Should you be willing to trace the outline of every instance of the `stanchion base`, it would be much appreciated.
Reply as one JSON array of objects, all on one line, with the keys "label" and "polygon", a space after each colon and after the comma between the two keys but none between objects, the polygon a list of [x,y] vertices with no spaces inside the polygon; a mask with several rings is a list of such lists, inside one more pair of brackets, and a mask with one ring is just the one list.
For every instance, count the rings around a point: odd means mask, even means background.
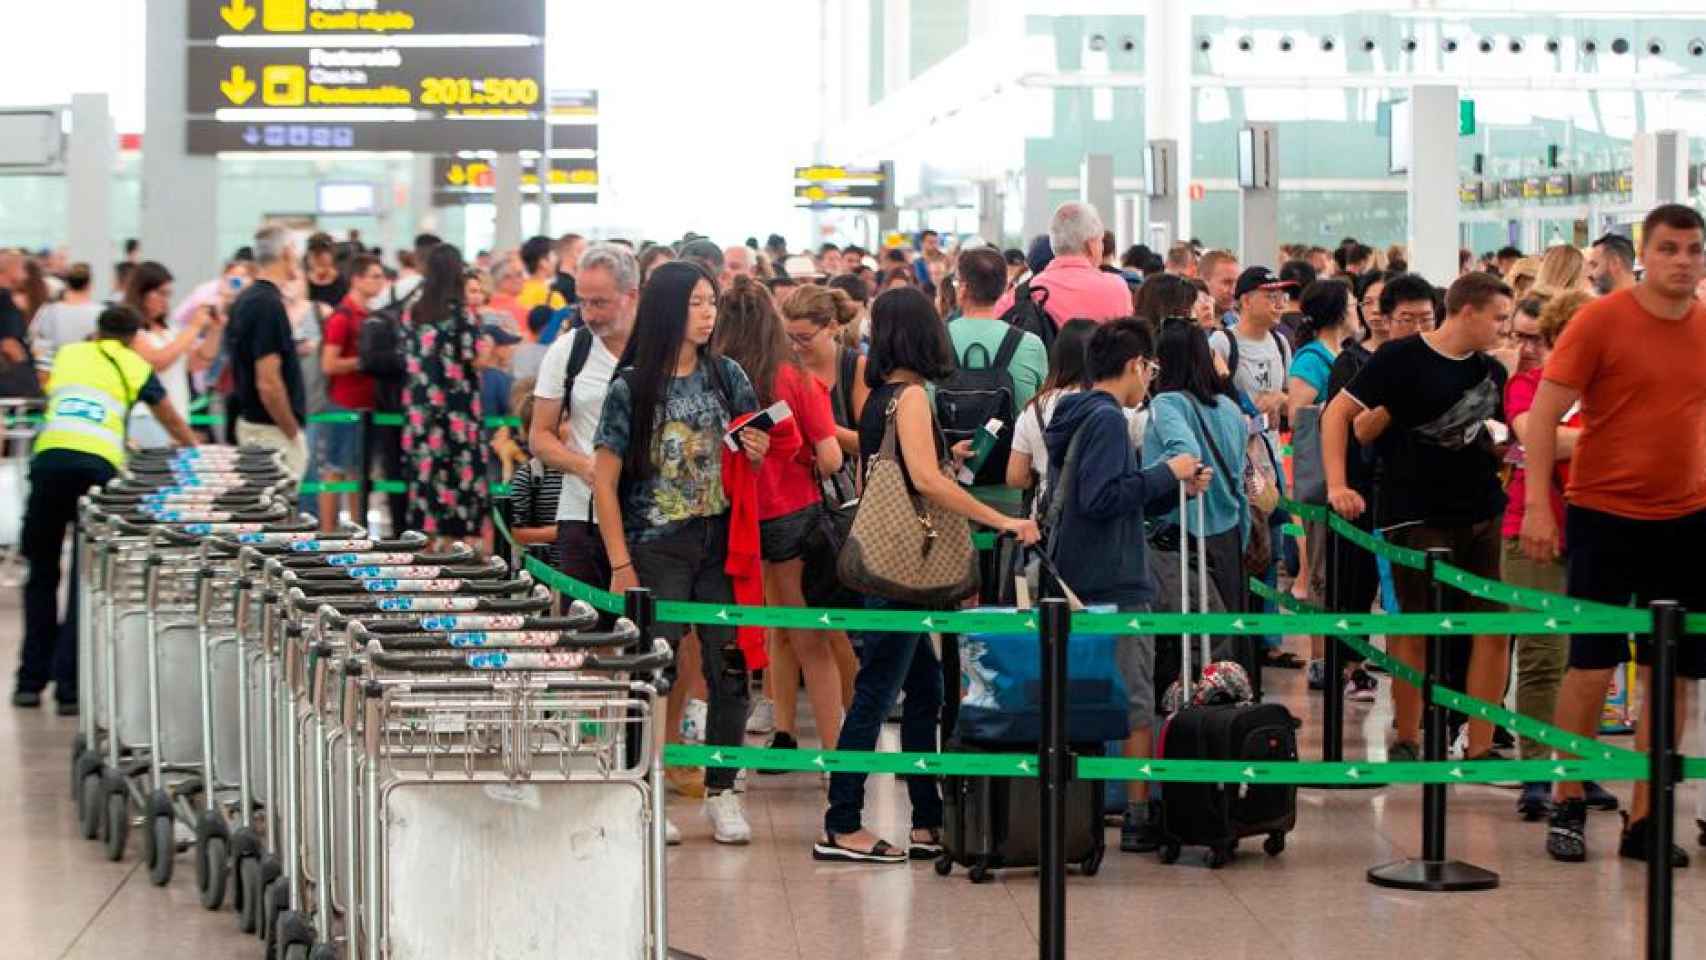
[{"label": "stanchion base", "polygon": [[1367,871],[1367,880],[1374,885],[1397,889],[1433,892],[1456,892],[1489,890],[1498,887],[1501,879],[1497,873],[1472,865],[1457,861],[1431,861],[1408,859],[1372,868]]},{"label": "stanchion base", "polygon": [[705,960],[705,958],[673,947],[669,947],[667,953],[668,960]]}]

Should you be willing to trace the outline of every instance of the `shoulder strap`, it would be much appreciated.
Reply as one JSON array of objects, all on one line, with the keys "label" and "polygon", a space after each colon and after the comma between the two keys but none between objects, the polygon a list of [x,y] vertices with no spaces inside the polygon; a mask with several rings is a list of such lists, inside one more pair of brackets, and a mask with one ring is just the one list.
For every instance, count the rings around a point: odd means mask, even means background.
[{"label": "shoulder strap", "polygon": [[1270,334],[1281,356],[1283,365],[1289,370],[1293,358],[1293,354],[1289,343],[1279,332],[1277,328],[1270,329]]},{"label": "shoulder strap", "polygon": [[[981,343],[973,341],[965,350],[958,359],[960,369],[969,370],[986,370],[991,369],[995,366],[991,361],[988,350]],[[974,349],[982,353],[982,363],[974,367],[971,357]]]},{"label": "shoulder strap", "polygon": [[121,381],[121,395],[120,400],[123,411],[120,416],[121,434],[121,449],[128,446],[128,420],[131,408],[135,405],[136,396],[132,394],[130,382],[123,369],[122,364],[96,341],[95,349],[112,367]]},{"label": "shoulder strap", "polygon": [[590,353],[592,335],[590,331],[585,331],[584,337],[581,330],[573,331],[569,355],[566,361],[559,419],[559,423],[568,417],[572,399],[573,388],[577,377],[586,365]]},{"label": "shoulder strap", "polygon": [[1057,472],[1054,482],[1050,484],[1045,494],[1045,501],[1040,516],[1043,525],[1051,531],[1056,529],[1069,497],[1069,490],[1075,489],[1075,475],[1087,420],[1074,431],[1068,443],[1064,459]]},{"label": "shoulder strap", "polygon": [[854,394],[856,386],[854,382],[857,375],[859,354],[850,348],[842,347],[839,359],[837,391],[842,397],[844,413],[850,422],[857,426],[854,411]]},{"label": "shoulder strap", "polygon": [[1203,435],[1206,443],[1221,475],[1227,478],[1228,484],[1233,482],[1230,469],[1213,437],[1210,426],[1194,398],[1185,395],[1184,400],[1186,405],[1190,408]]},{"label": "shoulder strap", "polygon": [[1019,347],[1022,343],[1025,332],[1011,326],[1005,333],[999,347],[992,367],[997,370],[1004,371],[1008,369]]}]

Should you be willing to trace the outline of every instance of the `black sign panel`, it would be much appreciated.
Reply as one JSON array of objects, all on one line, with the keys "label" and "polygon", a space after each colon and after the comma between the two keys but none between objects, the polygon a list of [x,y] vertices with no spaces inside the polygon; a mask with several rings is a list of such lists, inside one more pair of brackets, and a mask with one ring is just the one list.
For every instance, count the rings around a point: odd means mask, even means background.
[{"label": "black sign panel", "polygon": [[376,36],[404,36],[424,34],[508,34],[541,36],[545,28],[544,4],[538,0],[187,0],[190,40],[211,40],[221,36],[265,37],[334,34],[362,34]]},{"label": "black sign panel", "polygon": [[188,153],[311,151],[393,151],[436,152],[481,149],[509,152],[538,148],[540,136],[539,120],[434,119],[410,123],[315,121],[232,123],[203,118],[188,120],[186,146]]},{"label": "black sign panel", "polygon": [[401,108],[436,116],[488,114],[523,116],[544,111],[542,45],[508,48],[359,48],[325,47],[270,49],[200,47],[189,50],[186,110],[192,115],[212,113],[217,110],[254,108],[302,110]]},{"label": "black sign panel", "polygon": [[884,209],[892,204],[889,179],[883,168],[875,166],[848,166],[820,164],[807,167],[796,167],[794,177],[794,206],[815,209]]}]

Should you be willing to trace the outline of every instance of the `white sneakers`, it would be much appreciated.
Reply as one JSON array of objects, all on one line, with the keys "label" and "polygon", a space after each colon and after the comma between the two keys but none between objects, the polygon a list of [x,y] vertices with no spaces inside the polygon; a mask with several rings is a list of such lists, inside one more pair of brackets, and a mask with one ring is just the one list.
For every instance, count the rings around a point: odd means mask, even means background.
[{"label": "white sneakers", "polygon": [[773,701],[768,698],[760,696],[754,701],[752,710],[746,724],[746,732],[752,734],[769,734],[775,730],[775,714]]},{"label": "white sneakers", "polygon": [[676,846],[682,844],[682,834],[679,828],[671,821],[666,818],[665,823],[666,846]]},{"label": "white sneakers", "polygon": [[704,814],[713,827],[713,837],[716,842],[724,844],[741,845],[749,843],[751,839],[751,829],[744,815],[743,805],[740,796],[732,791],[726,791],[707,798],[703,804]]},{"label": "white sneakers", "polygon": [[704,743],[708,707],[706,701],[699,699],[690,699],[684,708],[681,733],[681,740],[686,743]]}]

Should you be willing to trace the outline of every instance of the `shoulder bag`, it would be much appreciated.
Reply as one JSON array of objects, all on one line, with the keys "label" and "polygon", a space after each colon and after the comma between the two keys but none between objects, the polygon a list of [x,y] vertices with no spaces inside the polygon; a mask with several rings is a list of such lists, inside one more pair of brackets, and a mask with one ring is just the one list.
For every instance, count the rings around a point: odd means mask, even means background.
[{"label": "shoulder bag", "polygon": [[[908,489],[905,472],[897,447],[898,393],[885,409],[885,429],[878,452],[869,465],[855,517],[838,557],[837,569],[843,586],[858,592],[898,602],[936,607],[953,606],[976,593],[978,586],[978,567],[968,519],[941,507]],[[949,475],[948,466],[939,464],[945,475]]]}]

